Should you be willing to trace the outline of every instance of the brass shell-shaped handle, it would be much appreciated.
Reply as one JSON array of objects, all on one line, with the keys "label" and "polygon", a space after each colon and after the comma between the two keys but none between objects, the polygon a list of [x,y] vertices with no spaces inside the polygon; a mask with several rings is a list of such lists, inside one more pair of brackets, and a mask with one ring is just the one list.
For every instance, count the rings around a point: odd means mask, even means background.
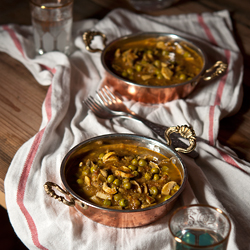
[{"label": "brass shell-shaped handle", "polygon": [[105,48],[107,39],[105,35],[105,34],[102,33],[98,31],[87,31],[85,32],[84,32],[83,36],[83,40],[85,44],[86,49],[91,52],[95,53],[96,52],[102,52],[102,50],[98,48],[94,49],[91,47],[91,43],[95,36],[101,36],[102,38],[103,45]]},{"label": "brass shell-shaped handle", "polygon": [[206,70],[202,77],[205,81],[212,80],[217,77],[220,76],[226,72],[228,65],[225,63],[221,61],[217,61],[212,67]]},{"label": "brass shell-shaped handle", "polygon": [[170,127],[165,131],[165,138],[167,142],[167,145],[171,146],[171,141],[170,137],[169,137],[171,133],[178,133],[184,138],[189,140],[190,146],[186,149],[180,148],[176,148],[174,149],[178,152],[185,153],[189,153],[195,149],[196,145],[196,136],[195,132],[191,126],[183,125],[182,126],[178,126]]},{"label": "brass shell-shaped handle", "polygon": [[75,199],[72,197],[71,196],[70,201],[66,200],[64,197],[57,195],[53,189],[53,187],[57,189],[60,192],[66,195],[70,195],[68,194],[70,193],[64,190],[59,186],[56,184],[52,182],[47,182],[44,184],[44,188],[47,194],[59,201],[69,206],[75,206]]}]

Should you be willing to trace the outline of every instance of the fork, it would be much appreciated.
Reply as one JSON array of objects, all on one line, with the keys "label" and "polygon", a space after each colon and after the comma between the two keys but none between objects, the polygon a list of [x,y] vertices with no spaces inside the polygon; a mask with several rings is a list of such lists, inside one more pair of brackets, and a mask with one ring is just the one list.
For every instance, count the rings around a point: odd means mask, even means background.
[{"label": "fork", "polygon": [[[111,116],[111,113],[114,117],[117,116],[122,116],[128,118],[135,119],[141,122],[151,129],[151,130],[165,141],[166,141],[165,134],[165,132],[169,127],[158,124],[150,121],[140,116],[128,108],[119,97],[113,94],[107,86],[103,86],[105,87],[100,90],[96,92],[99,102],[109,111],[107,114],[103,115],[104,110],[103,113],[99,112],[99,117],[102,115],[105,119],[105,115],[107,115],[106,119],[107,118]],[[172,134],[172,140],[174,145],[180,147],[187,147],[187,144],[181,141],[176,134]],[[197,158],[199,154],[195,151],[193,151],[187,154],[193,158]],[[100,105],[99,103],[99,107],[100,109]]]},{"label": "fork", "polygon": [[101,90],[97,91],[96,92],[98,99],[102,105],[103,105],[109,109],[111,113],[112,113],[117,116],[123,116],[129,118],[135,119],[141,122],[151,129],[154,132],[163,139],[165,140],[165,132],[168,128],[168,127],[152,122],[140,116],[128,108],[119,97],[113,94],[107,86],[104,86]]},{"label": "fork", "polygon": [[[106,102],[103,101],[104,97],[102,97],[103,99],[99,99],[100,102],[96,100],[91,96],[89,96],[84,102],[84,103],[94,114],[100,118],[105,119],[111,119],[117,117],[123,117],[128,118],[135,119],[143,123],[150,128],[158,135],[165,140],[164,133],[166,131],[167,127],[151,122],[137,115],[132,111],[130,110],[131,113],[126,113],[126,112],[110,110],[105,104]],[[101,98],[98,93],[97,95],[99,97],[97,98]],[[126,107],[123,103],[122,104]]]}]

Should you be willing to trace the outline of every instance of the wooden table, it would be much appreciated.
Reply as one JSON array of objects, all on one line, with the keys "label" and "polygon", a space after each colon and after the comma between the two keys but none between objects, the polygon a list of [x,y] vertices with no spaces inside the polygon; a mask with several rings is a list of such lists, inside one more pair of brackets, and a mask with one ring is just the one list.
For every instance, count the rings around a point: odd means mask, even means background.
[{"label": "wooden table", "polygon": [[[3,52],[0,52],[0,122],[1,126],[0,135],[0,204],[5,208],[4,191],[4,179],[12,159],[17,150],[30,138],[39,130],[41,119],[41,107],[47,91],[47,87],[39,85],[29,71],[20,63]],[[211,12],[219,10],[228,9],[231,13],[233,23],[235,31],[235,36],[244,56],[244,62],[245,72],[243,81],[244,93],[244,98],[242,106],[238,113],[233,116],[223,119],[220,124],[219,141],[236,151],[241,158],[250,161],[250,104],[249,100],[250,86],[250,1],[244,0],[239,1],[233,0],[180,0],[177,4],[169,8],[155,12],[148,13],[152,15],[173,15],[187,13],[194,13]],[[113,0],[75,0],[74,7],[74,21],[80,20],[92,17],[100,19],[106,15],[113,8],[121,7],[133,10],[131,6],[124,0],[117,1]],[[0,24],[14,23],[27,25],[31,25],[29,9],[27,1],[14,0],[9,3],[0,1]]]}]

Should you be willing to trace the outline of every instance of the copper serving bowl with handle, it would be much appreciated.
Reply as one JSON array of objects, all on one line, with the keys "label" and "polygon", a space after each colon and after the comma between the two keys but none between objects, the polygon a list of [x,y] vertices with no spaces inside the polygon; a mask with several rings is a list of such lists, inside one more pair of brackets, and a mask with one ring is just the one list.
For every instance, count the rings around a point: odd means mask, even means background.
[{"label": "copper serving bowl with handle", "polygon": [[[180,156],[177,152],[188,153],[194,149],[196,145],[196,138],[195,133],[191,127],[184,125],[182,126],[170,127],[165,133],[167,143],[165,144],[154,139],[148,137],[131,134],[112,134],[95,137],[87,140],[77,145],[67,153],[62,162],[60,172],[63,188],[55,183],[49,181],[45,183],[44,187],[47,194],[68,206],[73,207],[85,216],[98,223],[113,227],[124,228],[137,227],[146,225],[153,222],[162,217],[172,208],[178,196],[182,193],[187,181],[187,170]],[[98,205],[85,199],[76,192],[69,181],[68,175],[71,170],[72,162],[81,157],[85,153],[96,148],[99,145],[111,144],[114,143],[119,143],[131,145],[132,144],[136,146],[145,148],[170,158],[174,158],[175,165],[180,173],[181,179],[181,183],[179,189],[168,199],[160,203],[145,208],[133,209],[128,210],[124,209],[119,210],[101,206]],[[171,133],[177,133],[184,138],[189,140],[190,145],[187,149],[179,148],[174,148],[171,144]],[[56,193],[61,192],[64,196],[61,196]]]},{"label": "copper serving bowl with handle", "polygon": [[[163,103],[177,99],[184,98],[190,94],[201,80],[210,81],[224,74],[227,68],[227,64],[221,61],[217,61],[212,67],[208,68],[206,55],[202,49],[189,40],[174,34],[155,32],[144,32],[136,34],[132,34],[118,38],[106,45],[107,40],[106,35],[98,31],[88,31],[83,34],[83,40],[87,50],[93,53],[97,52],[101,52],[101,62],[107,73],[102,85],[106,85],[130,100],[141,101],[139,102],[155,104],[158,103]],[[152,38],[163,38],[170,41],[170,40],[176,43],[183,43],[192,50],[195,51],[202,61],[202,65],[200,71],[194,77],[183,82],[162,86],[158,86],[138,84],[137,82],[123,77],[112,68],[112,57],[114,57],[116,49]],[[97,48],[93,48],[91,44],[96,36],[100,36],[102,38],[104,49]]]}]

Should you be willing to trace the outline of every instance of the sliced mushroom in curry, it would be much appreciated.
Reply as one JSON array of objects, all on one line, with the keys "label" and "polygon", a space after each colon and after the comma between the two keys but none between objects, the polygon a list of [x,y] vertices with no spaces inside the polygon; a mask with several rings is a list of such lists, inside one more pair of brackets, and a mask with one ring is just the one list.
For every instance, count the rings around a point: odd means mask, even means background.
[{"label": "sliced mushroom in curry", "polygon": [[191,80],[201,72],[204,62],[200,54],[193,49],[184,41],[178,42],[163,36],[156,38],[150,38],[122,45],[122,47],[117,48],[111,61],[111,66],[115,73],[123,78],[138,84],[152,86],[164,86],[182,83]]},{"label": "sliced mushroom in curry", "polygon": [[102,145],[97,147],[82,155],[80,159],[73,162],[71,167],[67,174],[67,181],[75,192],[83,198],[103,207],[107,207],[113,209],[138,209],[150,207],[165,201],[176,193],[182,183],[182,178],[180,172],[174,162],[174,158],[170,159],[163,155],[143,147],[139,147],[134,145],[119,143],[120,144]]}]

